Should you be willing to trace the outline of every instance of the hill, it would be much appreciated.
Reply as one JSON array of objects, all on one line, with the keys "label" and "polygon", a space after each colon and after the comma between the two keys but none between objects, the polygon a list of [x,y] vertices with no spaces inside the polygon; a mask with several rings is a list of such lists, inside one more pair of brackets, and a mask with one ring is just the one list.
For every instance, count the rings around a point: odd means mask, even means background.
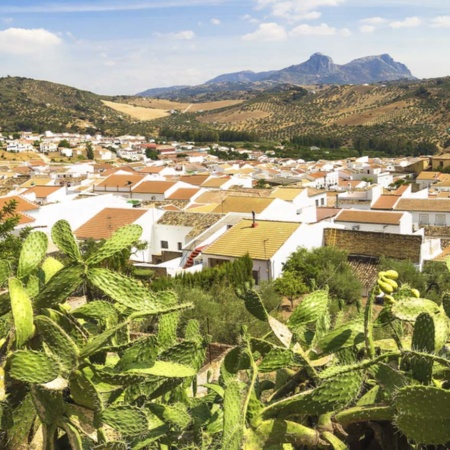
[{"label": "hill", "polygon": [[45,130],[94,133],[99,132],[106,135],[135,134],[155,136],[163,130],[163,136],[170,137],[182,132],[191,134],[198,141],[210,141],[220,137],[225,141],[236,139],[245,140],[251,136],[255,139],[282,140],[301,135],[316,135],[341,138],[343,142],[350,143],[359,138],[367,139],[377,137],[433,142],[441,147],[448,146],[450,142],[450,77],[419,81],[415,80],[364,85],[336,85],[305,88],[285,83],[278,83],[260,90],[241,91],[241,99],[224,91],[222,101],[210,101],[202,94],[192,97],[189,102],[176,102],[168,100],[126,96],[106,97],[59,84],[22,78],[7,77],[0,79],[0,123],[3,131],[13,132],[26,130],[41,132]]},{"label": "hill", "polygon": [[220,75],[198,86],[178,86],[150,89],[135,95],[139,96],[160,97],[180,100],[195,95],[209,96],[222,93],[226,91],[233,92],[235,97],[243,90],[250,91],[257,91],[270,88],[279,83],[285,83],[297,85],[326,84],[361,84],[391,81],[403,79],[408,80],[416,79],[404,64],[397,62],[388,54],[369,56],[357,59],[343,65],[338,65],[334,63],[331,57],[316,52],[305,62],[279,70],[255,73],[249,70]]}]

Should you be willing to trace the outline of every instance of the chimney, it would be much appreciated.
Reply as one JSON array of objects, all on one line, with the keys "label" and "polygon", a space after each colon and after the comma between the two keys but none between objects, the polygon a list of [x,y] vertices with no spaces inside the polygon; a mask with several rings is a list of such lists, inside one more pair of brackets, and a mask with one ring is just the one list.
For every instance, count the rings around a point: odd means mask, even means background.
[{"label": "chimney", "polygon": [[252,228],[255,228],[258,224],[256,222],[256,214],[253,210],[252,213]]}]

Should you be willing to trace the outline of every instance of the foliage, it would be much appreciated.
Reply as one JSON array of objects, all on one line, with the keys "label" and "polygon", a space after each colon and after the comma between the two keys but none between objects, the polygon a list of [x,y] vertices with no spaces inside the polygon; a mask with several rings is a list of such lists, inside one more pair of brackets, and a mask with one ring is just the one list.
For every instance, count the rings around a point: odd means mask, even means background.
[{"label": "foliage", "polygon": [[91,142],[88,142],[86,145],[86,156],[88,160],[94,160],[94,153],[93,146]]},{"label": "foliage", "polygon": [[[8,279],[9,291],[2,296],[2,321],[11,322],[10,327],[1,327],[1,377],[0,400],[1,426],[0,447],[7,449],[28,448],[31,442],[43,442],[39,448],[141,448],[161,439],[166,443],[177,441],[180,434],[192,422],[177,420],[187,415],[188,405],[179,405],[204,359],[206,341],[198,334],[196,322],[188,323],[185,339],[178,341],[174,332],[180,311],[192,305],[178,302],[173,292],[152,293],[133,280],[111,270],[99,267],[100,263],[133,244],[143,231],[140,226],[130,225],[120,229],[98,249],[84,258],[66,221],[58,221],[52,229],[52,240],[66,256],[69,262],[64,266],[46,258],[47,236],[40,231],[31,233],[23,243],[16,274]],[[74,309],[67,299],[85,281],[106,293],[106,300],[95,300]],[[129,329],[135,321],[151,317],[158,323],[158,333],[134,341],[130,339]]]},{"label": "foliage", "polygon": [[71,148],[70,142],[66,139],[64,139],[59,142],[58,147],[65,148]]},{"label": "foliage", "polygon": [[302,278],[300,274],[295,272],[289,271],[285,270],[287,271],[283,271],[282,276],[276,279],[274,282],[276,290],[282,295],[287,297],[291,303],[292,308],[293,306],[293,301],[297,298],[302,294],[306,293],[308,289]]},{"label": "foliage", "polygon": [[343,301],[347,303],[354,303],[359,301],[361,294],[361,284],[354,276],[347,262],[347,255],[344,251],[331,247],[322,247],[311,250],[304,248],[299,248],[290,255],[283,268],[283,272],[290,272],[299,276],[304,282],[309,290],[313,290],[317,287],[321,288],[328,286],[330,295],[332,299]]}]

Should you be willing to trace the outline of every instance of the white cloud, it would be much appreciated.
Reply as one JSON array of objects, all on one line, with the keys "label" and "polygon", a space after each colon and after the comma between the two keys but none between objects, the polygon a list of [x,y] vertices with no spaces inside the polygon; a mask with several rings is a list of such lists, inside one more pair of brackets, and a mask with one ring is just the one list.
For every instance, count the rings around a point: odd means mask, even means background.
[{"label": "white cloud", "polygon": [[287,33],[283,26],[276,23],[263,23],[259,25],[257,30],[251,33],[245,35],[241,38],[246,41],[279,41],[287,39]]},{"label": "white cloud", "polygon": [[371,33],[375,31],[375,26],[371,25],[362,25],[359,27],[359,31],[363,33]]},{"label": "white cloud", "polygon": [[332,6],[338,6],[346,1],[344,0],[256,0],[257,9],[261,9],[270,8],[270,11],[273,16],[285,19],[289,21],[318,19],[322,14],[317,9],[321,7]]},{"label": "white cloud", "polygon": [[251,23],[255,24],[259,23],[259,20],[255,18],[248,14],[244,14],[246,15],[241,16],[241,20],[243,20],[249,23]]},{"label": "white cloud", "polygon": [[446,27],[450,27],[450,16],[439,16],[432,19],[431,20],[432,26],[435,27],[443,28]]},{"label": "white cloud", "polygon": [[220,20],[216,18],[212,18],[210,22],[212,23],[210,24],[216,25],[220,25],[221,23],[221,21]]},{"label": "white cloud", "polygon": [[168,33],[154,33],[155,37],[173,40],[184,41],[191,40],[195,38],[195,34],[194,31],[190,30],[181,30],[183,31]]},{"label": "white cloud", "polygon": [[421,25],[422,21],[419,17],[415,16],[416,17],[408,17],[401,21],[396,21],[392,22],[389,24],[391,28],[397,29],[402,28],[408,28],[417,27]]},{"label": "white cloud", "polygon": [[337,29],[328,25],[328,24],[323,23],[319,25],[314,26],[307,24],[302,24],[298,26],[291,30],[290,35],[294,37],[301,36],[331,36],[336,35],[347,36],[351,35],[350,29],[345,28],[341,29]]},{"label": "white cloud", "polygon": [[371,25],[378,25],[383,24],[387,22],[387,19],[380,17],[372,17],[368,18],[362,19],[359,21],[364,24]]},{"label": "white cloud", "polygon": [[42,28],[38,29],[9,28],[0,32],[0,52],[12,54],[30,54],[35,53],[41,50],[48,50],[61,44],[62,40],[55,34]]}]

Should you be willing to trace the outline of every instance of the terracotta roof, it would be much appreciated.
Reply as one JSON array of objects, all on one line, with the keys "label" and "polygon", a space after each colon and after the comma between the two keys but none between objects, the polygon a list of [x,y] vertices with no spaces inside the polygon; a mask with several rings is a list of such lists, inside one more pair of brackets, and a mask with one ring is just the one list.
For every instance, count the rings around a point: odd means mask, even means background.
[{"label": "terracotta roof", "polygon": [[180,208],[172,204],[168,204],[160,207],[162,210],[171,211],[180,211]]},{"label": "terracotta roof", "polygon": [[39,209],[39,206],[34,203],[16,195],[12,196],[10,196],[0,197],[0,207],[1,209],[4,205],[12,200],[14,200],[17,202],[15,211],[18,213],[20,212],[24,212]]},{"label": "terracotta roof", "polygon": [[182,200],[188,200],[192,198],[199,190],[198,188],[179,188],[181,189],[177,189],[174,193],[170,195],[167,199]]},{"label": "terracotta roof", "polygon": [[188,235],[191,238],[196,237],[211,226],[220,220],[224,216],[221,214],[199,213],[195,212],[177,211],[166,211],[163,215],[157,222],[157,224],[167,225],[188,227],[192,228]]},{"label": "terracotta roof", "polygon": [[134,223],[138,219],[144,214],[150,210],[147,209],[125,208],[105,208],[73,232],[78,239],[87,239],[91,238],[96,240],[107,239],[118,229],[123,226]]},{"label": "terracotta roof", "polygon": [[448,258],[450,255],[450,246],[447,247],[437,256],[432,260],[437,261],[445,262]]},{"label": "terracotta roof", "polygon": [[24,194],[28,194],[33,193],[35,194],[37,198],[44,198],[53,193],[64,188],[61,186],[35,186],[22,193]]},{"label": "terracotta roof", "polygon": [[401,196],[403,194],[409,189],[409,185],[403,185],[399,187],[393,192],[393,195],[397,195]]},{"label": "terracotta roof", "polygon": [[170,188],[176,184],[176,182],[168,181],[145,181],[132,190],[135,193],[158,194],[163,194]]},{"label": "terracotta roof", "polygon": [[19,220],[18,225],[25,225],[30,223],[35,222],[36,219],[24,213],[20,212],[18,212],[17,215],[19,216]]},{"label": "terracotta roof", "polygon": [[140,173],[159,173],[166,167],[162,166],[147,166],[137,171]]},{"label": "terracotta roof", "polygon": [[220,187],[230,179],[229,177],[213,177],[203,182],[201,186],[204,187],[208,187],[212,188],[216,187]]},{"label": "terracotta roof", "polygon": [[248,253],[251,258],[261,260],[267,260],[273,257],[273,256],[293,233],[302,225],[298,223],[288,222],[264,221],[256,221],[256,227],[252,227],[252,221],[244,219],[235,225],[204,250],[203,254],[234,257],[241,257]]},{"label": "terracotta roof", "polygon": [[316,210],[316,221],[319,222],[327,218],[330,218],[335,216],[342,210],[338,208],[322,207],[317,207]]},{"label": "terracotta roof", "polygon": [[376,202],[372,205],[371,209],[384,210],[392,210],[396,204],[400,199],[400,197],[395,195],[381,195]]},{"label": "terracotta roof", "polygon": [[126,175],[110,175],[104,180],[97,184],[97,187],[108,187],[112,188],[117,187],[131,187],[135,185],[143,179],[145,175],[132,174]]},{"label": "terracotta roof", "polygon": [[432,171],[431,172],[427,171],[423,171],[417,176],[416,180],[420,181],[421,180],[436,180],[439,178],[440,172],[436,172]]},{"label": "terracotta roof", "polygon": [[410,198],[408,199],[400,199],[395,208],[395,210],[408,211],[418,211],[441,212],[450,212],[450,199],[444,199],[440,198],[436,199],[425,198],[427,199],[415,198]]},{"label": "terracotta roof", "polygon": [[343,209],[338,215],[335,219],[335,222],[351,222],[364,223],[377,224],[394,225],[398,225],[403,215],[402,213],[388,212],[369,211],[363,210],[353,210]]},{"label": "terracotta roof", "polygon": [[236,212],[245,213],[250,213],[253,211],[258,214],[265,210],[275,199],[269,198],[254,197],[250,197],[232,196],[230,195],[219,204],[213,212],[220,213]]},{"label": "terracotta roof", "polygon": [[287,201],[291,201],[293,200],[305,190],[301,188],[276,188],[270,195],[271,198],[276,198],[281,199]]}]

